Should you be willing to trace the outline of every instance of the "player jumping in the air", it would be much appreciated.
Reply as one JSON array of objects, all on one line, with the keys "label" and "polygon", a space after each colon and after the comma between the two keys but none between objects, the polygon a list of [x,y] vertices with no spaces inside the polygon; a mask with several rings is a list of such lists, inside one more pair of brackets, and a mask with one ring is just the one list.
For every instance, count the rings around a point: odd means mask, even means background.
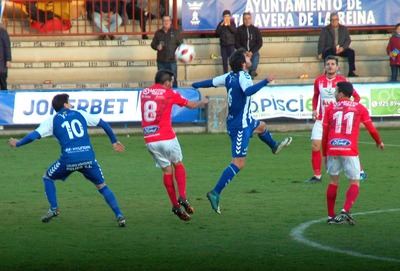
[{"label": "player jumping in the air", "polygon": [[[208,102],[207,98],[200,101],[189,101],[173,90],[172,87],[174,79],[172,72],[167,70],[159,70],[155,77],[155,84],[149,87],[144,89],[141,93],[142,126],[146,145],[150,153],[158,166],[162,169],[163,175],[163,182],[166,189],[172,205],[172,212],[182,220],[187,221],[191,219],[190,214],[193,214],[194,210],[187,199],[186,194],[186,171],[182,159],[182,154],[180,145],[171,124],[171,112],[174,104],[192,109],[204,106]],[[177,199],[174,182],[174,177],[178,188],[179,198]]]},{"label": "player jumping in the air", "polygon": [[69,98],[68,94],[57,94],[52,101],[52,106],[57,113],[40,124],[38,128],[20,140],[10,138],[9,143],[10,147],[20,147],[40,138],[54,135],[58,141],[61,147],[61,157],[51,165],[45,173],[43,177],[43,181],[46,194],[50,207],[46,215],[42,217],[42,222],[46,223],[60,214],[56,193],[55,180],[65,180],[72,173],[77,171],[94,184],[114,213],[119,226],[124,227],[126,223],[125,219],[118,205],[118,203],[112,191],[105,183],[102,171],[95,158],[95,154],[88,133],[88,126],[97,126],[102,127],[110,139],[114,150],[118,152],[124,151],[124,147],[117,139],[110,126],[100,118],[82,111],[72,110],[72,106],[69,102]]},{"label": "player jumping in the air", "polygon": [[[314,173],[312,177],[305,182],[316,183],[321,182],[322,178],[321,168],[322,168],[321,146],[322,134],[322,121],[325,110],[328,105],[335,102],[334,92],[337,83],[348,80],[343,76],[338,74],[339,68],[338,58],[334,56],[327,56],[325,59],[324,74],[317,77],[314,82],[314,93],[312,103],[312,115],[315,122],[312,131],[311,139],[312,143],[312,153],[311,157],[313,173]],[[356,91],[353,91],[353,97],[354,101],[358,102],[360,101],[360,97]],[[361,175],[362,178],[366,178],[366,175],[362,170]]]},{"label": "player jumping in the air", "polygon": [[225,187],[244,166],[247,154],[250,139],[252,136],[253,132],[257,134],[261,141],[268,145],[274,154],[278,154],[282,149],[290,144],[293,138],[288,137],[277,143],[267,129],[266,123],[253,118],[250,111],[251,100],[251,96],[268,84],[272,79],[270,76],[254,85],[250,75],[248,74],[248,70],[251,65],[250,59],[246,54],[245,50],[239,49],[230,56],[230,64],[232,71],[223,75],[201,82],[197,82],[192,85],[195,88],[205,88],[210,87],[225,86],[227,90],[228,107],[227,128],[231,141],[231,145],[232,161],[223,172],[214,189],[206,194],[211,204],[212,209],[219,214],[221,213],[219,203],[221,192]]},{"label": "player jumping in the air", "polygon": [[[347,82],[338,82],[336,88],[335,95],[337,103],[327,106],[323,120],[323,136],[322,140],[323,156],[327,158],[326,167],[327,165],[327,171],[330,176],[330,181],[326,193],[328,213],[328,224],[339,224],[348,223],[354,225],[355,221],[349,213],[358,196],[359,192],[360,166],[358,154],[358,148],[359,128],[361,121],[375,141],[378,148],[383,150],[384,145],[378,133],[371,120],[367,109],[362,105],[357,102],[349,100],[353,93],[353,87],[351,83]],[[346,195],[345,202],[340,214],[336,216],[334,208],[336,199],[339,179],[339,173],[343,170],[350,183]]]}]

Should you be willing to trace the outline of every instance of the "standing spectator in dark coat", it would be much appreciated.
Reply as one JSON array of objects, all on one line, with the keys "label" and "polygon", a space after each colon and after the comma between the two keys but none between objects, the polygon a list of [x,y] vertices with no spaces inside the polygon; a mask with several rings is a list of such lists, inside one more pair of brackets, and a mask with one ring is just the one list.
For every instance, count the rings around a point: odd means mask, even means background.
[{"label": "standing spectator in dark coat", "polygon": [[261,33],[259,29],[252,24],[252,17],[250,12],[244,12],[243,15],[243,23],[237,30],[235,37],[235,49],[244,48],[251,59],[252,65],[249,70],[249,72],[252,78],[256,77],[257,75],[256,71],[258,66],[260,56],[259,51],[263,44]]},{"label": "standing spectator in dark coat", "polygon": [[8,70],[11,66],[11,62],[12,58],[11,53],[11,45],[9,36],[7,30],[2,26],[0,26],[0,86],[1,90],[7,90],[7,84]]},{"label": "standing spectator in dark coat", "polygon": [[228,72],[228,60],[231,55],[235,49],[235,39],[236,27],[233,18],[231,18],[231,12],[228,10],[223,10],[223,19],[218,25],[216,32],[220,39],[221,56],[222,58],[224,74]]},{"label": "standing spectator in dark coat", "polygon": [[397,81],[398,72],[400,68],[400,23],[395,26],[395,31],[390,39],[386,49],[388,54],[390,58],[391,74],[391,81],[393,82]]},{"label": "standing spectator in dark coat", "polygon": [[178,46],[182,43],[182,39],[179,31],[174,29],[172,26],[172,21],[170,16],[163,16],[162,21],[162,28],[156,31],[153,38],[151,45],[152,49],[157,50],[157,66],[158,70],[171,70],[174,74],[174,78],[173,87],[176,88],[177,86],[177,63],[175,57],[175,52]]},{"label": "standing spectator in dark coat", "polygon": [[355,53],[353,49],[349,48],[351,40],[348,30],[345,26],[339,24],[339,19],[338,14],[335,12],[330,14],[330,24],[323,28],[321,32],[319,37],[318,48],[318,59],[325,59],[329,55],[336,55],[348,58],[349,70],[348,77],[357,77],[354,71],[356,70],[355,65]]}]

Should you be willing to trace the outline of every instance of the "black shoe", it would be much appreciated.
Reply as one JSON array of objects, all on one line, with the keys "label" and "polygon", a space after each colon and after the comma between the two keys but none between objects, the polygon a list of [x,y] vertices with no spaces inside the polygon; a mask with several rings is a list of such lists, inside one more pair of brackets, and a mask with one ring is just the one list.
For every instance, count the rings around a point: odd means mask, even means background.
[{"label": "black shoe", "polygon": [[190,215],[194,213],[194,208],[192,207],[187,199],[185,201],[183,198],[179,197],[178,202],[183,208],[184,206],[185,211],[189,214],[190,214]]},{"label": "black shoe", "polygon": [[335,221],[335,217],[328,217],[327,222],[327,224],[336,224]]},{"label": "black shoe", "polygon": [[359,75],[358,75],[352,71],[348,73],[348,77],[359,77]]},{"label": "black shoe", "polygon": [[117,220],[119,228],[120,227],[125,227],[126,225],[126,220],[124,216],[120,215],[121,216],[118,216]]},{"label": "black shoe", "polygon": [[309,183],[321,183],[322,181],[322,177],[319,178],[315,176],[312,176],[312,177],[304,182]]},{"label": "black shoe", "polygon": [[50,222],[51,219],[58,216],[60,213],[59,209],[58,208],[56,209],[49,209],[45,216],[42,217],[41,220],[43,223],[47,223]]},{"label": "black shoe", "polygon": [[182,220],[185,221],[189,221],[191,218],[187,212],[180,207],[173,207],[172,210],[172,212]]},{"label": "black shoe", "polygon": [[352,217],[350,213],[343,211],[341,211],[341,213],[335,217],[335,221],[341,221],[339,222],[344,221],[340,224],[346,223],[346,222],[350,225],[355,225],[355,221],[353,217]]},{"label": "black shoe", "polygon": [[144,40],[148,40],[150,38],[146,35],[142,35],[142,39]]},{"label": "black shoe", "polygon": [[115,40],[115,36],[114,35],[110,35],[108,36],[110,40]]}]

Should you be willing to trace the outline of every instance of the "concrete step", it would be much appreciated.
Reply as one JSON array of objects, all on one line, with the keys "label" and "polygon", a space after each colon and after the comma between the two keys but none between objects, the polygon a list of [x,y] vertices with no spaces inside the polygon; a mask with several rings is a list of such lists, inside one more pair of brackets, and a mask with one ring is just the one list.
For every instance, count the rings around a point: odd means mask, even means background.
[{"label": "concrete step", "polygon": [[[137,61],[131,60],[113,60],[111,61],[45,61],[23,62],[13,62],[12,66],[9,70],[9,82],[18,83],[41,83],[47,81],[59,83],[70,82],[124,82],[153,81],[156,70],[156,62],[153,60],[146,61],[142,60]],[[323,63],[314,57],[292,57],[290,58],[261,58],[258,71],[260,79],[267,74],[274,74],[277,78],[288,79],[298,78],[302,75],[306,75],[306,77],[313,78],[323,71]],[[222,66],[220,58],[216,60],[206,59],[197,59],[188,65],[178,64],[178,79],[187,81],[200,80],[210,78],[222,73]],[[360,56],[356,62],[357,68],[357,73],[363,76],[389,76],[389,67],[386,57],[382,57]],[[346,75],[348,71],[347,64],[342,64],[341,72]]]},{"label": "concrete step", "polygon": [[[51,81],[36,83],[17,83],[9,81],[9,85],[8,86],[10,90],[23,90],[46,89],[85,89],[94,88],[98,89],[119,88],[139,88],[149,86],[153,84],[153,81],[127,82],[82,82],[78,83],[74,82],[55,82]],[[292,79],[277,79],[272,82],[271,85],[312,85],[314,82],[314,78],[299,79],[296,78]],[[349,78],[349,81],[353,83],[368,83],[387,82],[389,79],[389,77],[382,76],[380,77],[355,77]],[[180,80],[178,83],[179,87],[191,87],[195,81]],[[208,90],[204,89],[201,91],[206,91],[211,94],[215,93],[214,88],[209,88]],[[226,92],[225,88],[220,88],[223,90]],[[255,83],[260,80],[254,80]]]},{"label": "concrete step", "polygon": [[[156,52],[150,48],[151,40],[135,40],[133,35],[123,37],[129,40],[115,40],[111,41],[97,40],[63,40],[43,41],[39,40],[31,41],[22,41],[16,38],[12,38],[13,57],[14,61],[58,61],[69,60],[73,61],[82,60],[152,60],[156,58]],[[315,56],[318,37],[314,36],[295,36],[293,37],[264,37],[264,45],[261,50],[261,56],[266,58],[277,57],[285,58],[292,57],[300,57]],[[356,59],[359,55],[366,56],[386,56],[385,50],[389,35],[380,34],[378,35],[354,35],[352,47],[356,50]],[[220,55],[219,41],[215,38],[207,38],[203,39],[185,39],[185,42],[195,45],[196,59],[209,59],[211,54]]]}]

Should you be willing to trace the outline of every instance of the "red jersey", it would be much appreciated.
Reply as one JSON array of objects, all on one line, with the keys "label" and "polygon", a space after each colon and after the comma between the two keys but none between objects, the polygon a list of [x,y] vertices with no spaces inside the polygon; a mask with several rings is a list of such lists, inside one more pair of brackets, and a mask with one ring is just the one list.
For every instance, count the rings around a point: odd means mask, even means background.
[{"label": "red jersey", "polygon": [[359,127],[361,122],[363,123],[377,144],[381,143],[380,137],[371,120],[367,109],[363,105],[348,99],[340,99],[337,103],[329,105],[326,109],[323,121],[323,136],[322,143],[324,156],[358,156],[358,149]]},{"label": "red jersey", "polygon": [[[319,104],[319,110],[317,120],[322,120],[325,112],[326,107],[330,104],[336,102],[334,92],[335,92],[336,84],[339,82],[348,81],[345,77],[341,75],[337,75],[330,79],[324,74],[315,79],[314,84],[314,92],[312,104],[312,111],[316,111]],[[360,97],[356,91],[353,92],[354,101],[358,102],[360,101]]]},{"label": "red jersey", "polygon": [[172,139],[176,136],[171,124],[171,113],[173,105],[176,104],[180,106],[187,106],[188,100],[184,98],[178,93],[171,89],[168,89],[159,84],[154,84],[154,85],[143,90],[140,95],[141,101],[142,125],[145,142],[148,143],[152,142]]}]

